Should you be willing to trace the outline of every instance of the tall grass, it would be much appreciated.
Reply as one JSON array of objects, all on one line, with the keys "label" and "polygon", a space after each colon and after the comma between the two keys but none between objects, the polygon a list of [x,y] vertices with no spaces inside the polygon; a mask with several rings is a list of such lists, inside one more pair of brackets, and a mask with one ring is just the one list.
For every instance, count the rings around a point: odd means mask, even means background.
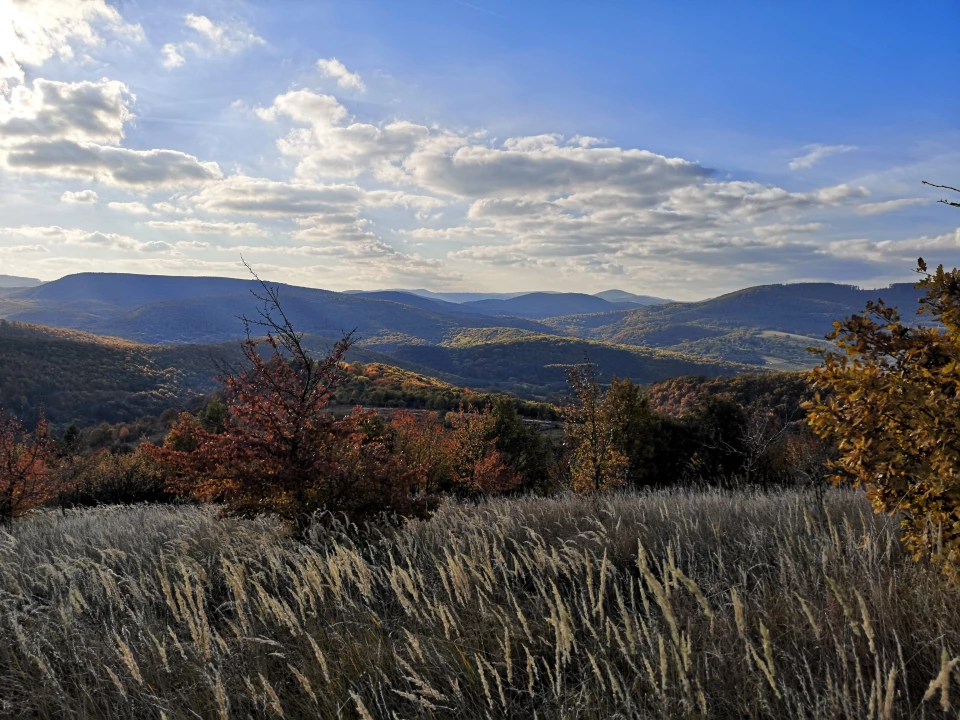
[{"label": "tall grass", "polygon": [[914,564],[899,545],[896,522],[873,514],[858,494],[832,491],[821,505],[814,496],[789,492],[773,495],[688,491],[614,497],[500,500],[474,505],[447,505],[431,520],[358,542],[317,528],[307,543],[295,542],[269,521],[220,520],[212,508],[131,506],[36,515],[0,537],[0,716],[42,718],[388,718],[435,717],[645,718],[672,717],[880,718],[957,716],[960,594],[929,567]]}]

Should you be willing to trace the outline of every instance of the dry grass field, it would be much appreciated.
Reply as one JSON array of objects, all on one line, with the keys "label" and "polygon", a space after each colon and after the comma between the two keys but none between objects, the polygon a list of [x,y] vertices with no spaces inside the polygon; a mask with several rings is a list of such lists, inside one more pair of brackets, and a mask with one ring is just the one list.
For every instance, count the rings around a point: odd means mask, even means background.
[{"label": "dry grass field", "polygon": [[821,504],[812,493],[760,494],[679,491],[591,498],[521,499],[444,506],[433,519],[360,541],[317,528],[307,543],[295,542],[269,521],[220,520],[210,507],[136,506],[34,515],[0,536],[0,716],[20,718],[673,718],[957,718],[960,702],[960,594],[928,566],[914,564],[899,544],[894,520],[875,516],[856,492],[830,491]]}]

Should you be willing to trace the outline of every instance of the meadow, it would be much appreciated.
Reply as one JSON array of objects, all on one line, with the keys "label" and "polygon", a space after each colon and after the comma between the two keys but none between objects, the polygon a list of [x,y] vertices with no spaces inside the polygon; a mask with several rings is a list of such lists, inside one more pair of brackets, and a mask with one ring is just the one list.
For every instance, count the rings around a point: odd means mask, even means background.
[{"label": "meadow", "polygon": [[753,493],[687,489],[599,496],[532,497],[445,504],[432,519],[365,535],[319,523],[300,542],[271,520],[221,519],[210,505],[120,506],[31,514],[0,535],[0,716],[22,718],[643,718],[956,718],[960,677],[960,591],[926,563],[914,563],[901,545],[896,519],[875,514],[857,491]]}]

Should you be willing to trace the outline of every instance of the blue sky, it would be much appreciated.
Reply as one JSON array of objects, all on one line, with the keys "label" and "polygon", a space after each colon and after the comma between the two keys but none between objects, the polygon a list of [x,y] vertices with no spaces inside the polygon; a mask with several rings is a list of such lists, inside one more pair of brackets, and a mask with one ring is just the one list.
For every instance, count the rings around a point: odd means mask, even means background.
[{"label": "blue sky", "polygon": [[103,0],[0,0],[0,272],[49,279],[84,270],[242,275],[241,255],[272,279],[333,289],[397,287],[484,291],[622,289],[688,300],[760,283],[826,280],[878,286],[909,279],[915,258],[960,265],[960,213],[935,202],[943,193],[920,185],[921,180],[960,184],[960,93],[948,78],[960,59],[960,7],[955,3],[575,2],[236,2],[107,3]]}]

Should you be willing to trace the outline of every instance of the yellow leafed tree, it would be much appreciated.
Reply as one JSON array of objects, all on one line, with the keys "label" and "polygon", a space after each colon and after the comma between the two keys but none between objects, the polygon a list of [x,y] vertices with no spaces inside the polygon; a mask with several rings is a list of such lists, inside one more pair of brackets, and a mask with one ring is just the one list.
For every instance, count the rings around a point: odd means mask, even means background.
[{"label": "yellow leafed tree", "polygon": [[931,274],[921,258],[917,267],[923,278],[916,287],[925,291],[918,324],[904,324],[897,309],[869,302],[865,312],[836,323],[830,338],[838,344],[839,352],[823,352],[823,364],[811,374],[818,394],[807,406],[809,423],[817,435],[837,441],[841,456],[832,463],[836,481],[850,480],[864,488],[877,511],[901,514],[905,541],[917,558],[930,557],[942,564],[948,574],[960,580],[960,270],[944,271],[942,264]]}]

